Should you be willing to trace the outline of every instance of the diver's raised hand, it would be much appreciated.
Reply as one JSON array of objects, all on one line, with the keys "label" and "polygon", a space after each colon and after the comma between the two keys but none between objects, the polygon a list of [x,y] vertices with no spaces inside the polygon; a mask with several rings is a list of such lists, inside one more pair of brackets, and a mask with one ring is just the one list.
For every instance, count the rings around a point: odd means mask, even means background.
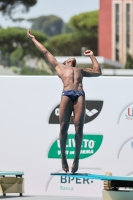
[{"label": "diver's raised hand", "polygon": [[35,38],[36,37],[32,35],[30,31],[31,30],[27,30],[27,35],[31,40]]},{"label": "diver's raised hand", "polygon": [[86,50],[84,53],[85,56],[89,56],[93,55],[93,52],[90,50]]}]

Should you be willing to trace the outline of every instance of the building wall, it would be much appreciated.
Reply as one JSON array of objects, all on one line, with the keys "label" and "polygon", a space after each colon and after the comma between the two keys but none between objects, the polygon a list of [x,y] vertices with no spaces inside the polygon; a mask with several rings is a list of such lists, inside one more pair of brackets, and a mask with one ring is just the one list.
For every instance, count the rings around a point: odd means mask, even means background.
[{"label": "building wall", "polygon": [[111,40],[112,34],[112,28],[111,23],[112,25],[111,11],[112,13],[111,2],[113,0],[100,0],[100,4],[99,21],[99,42],[98,46],[99,56],[103,56],[110,59],[112,58],[112,51],[111,53],[112,45],[112,38]]},{"label": "building wall", "polygon": [[115,60],[122,62],[124,64],[126,61],[126,53],[133,55],[133,0],[110,0],[106,1],[104,0],[100,0],[100,4],[99,25],[99,55],[102,56]]}]

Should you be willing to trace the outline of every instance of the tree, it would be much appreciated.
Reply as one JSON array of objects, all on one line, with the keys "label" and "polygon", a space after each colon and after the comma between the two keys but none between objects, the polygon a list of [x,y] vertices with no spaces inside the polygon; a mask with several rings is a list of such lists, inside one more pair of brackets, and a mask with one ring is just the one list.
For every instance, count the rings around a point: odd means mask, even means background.
[{"label": "tree", "polygon": [[19,5],[23,6],[22,12],[28,12],[30,8],[30,7],[34,6],[37,2],[37,0],[0,0],[0,10],[3,14],[7,14],[7,15],[11,16],[14,11],[16,11],[16,9]]},{"label": "tree", "polygon": [[68,24],[71,29],[73,29],[73,32],[68,34],[61,34],[57,36],[50,38],[48,42],[46,43],[45,44],[50,51],[54,53],[54,55],[63,56],[80,56],[81,54],[81,48],[84,47],[94,50],[93,51],[96,56],[98,53],[98,11],[94,11],[92,12],[83,13],[79,15],[77,15],[71,18]]},{"label": "tree", "polygon": [[72,33],[73,31],[73,30],[70,25],[70,23],[64,23],[63,27],[62,28],[62,33]]},{"label": "tree", "polygon": [[42,16],[37,18],[31,19],[33,18],[27,20],[29,21],[33,24],[32,25],[31,29],[33,30],[37,30],[42,32],[46,34],[50,37],[61,33],[62,32],[62,28],[64,23],[62,19],[54,15],[51,15],[47,16]]},{"label": "tree", "polygon": [[[41,57],[41,55],[39,51],[38,50],[37,52],[35,47],[34,49],[31,41],[27,36],[26,31],[25,29],[9,28],[6,28],[8,29],[0,29],[0,50],[6,54],[8,59],[8,64],[10,67],[10,55],[14,53],[15,56],[13,57],[19,58],[17,59],[22,60],[25,55],[29,55],[39,57]],[[34,34],[41,43],[45,42],[47,38],[45,37],[47,36],[39,32],[35,31],[33,31],[33,36]]]},{"label": "tree", "polygon": [[127,58],[125,66],[126,69],[133,69],[133,58],[128,52],[127,54]]},{"label": "tree", "polygon": [[56,36],[52,37],[49,41],[44,44],[49,50],[50,51],[56,56],[81,56],[81,49],[82,47],[86,47],[88,49],[92,49],[95,55],[97,55],[97,37],[91,36],[93,35],[86,33],[88,32],[73,32],[75,33],[67,34],[63,34]]},{"label": "tree", "polygon": [[26,19],[22,18],[12,18],[13,22],[19,22],[20,23]]},{"label": "tree", "polygon": [[44,70],[42,70],[32,69],[24,66],[24,68],[23,66],[20,72],[20,75],[51,75],[49,73]]},{"label": "tree", "polygon": [[76,31],[82,31],[91,32],[93,34],[97,34],[98,32],[98,11],[91,11],[93,12],[88,12],[82,13],[78,15],[73,16],[70,20],[70,22],[69,22],[72,28]]}]

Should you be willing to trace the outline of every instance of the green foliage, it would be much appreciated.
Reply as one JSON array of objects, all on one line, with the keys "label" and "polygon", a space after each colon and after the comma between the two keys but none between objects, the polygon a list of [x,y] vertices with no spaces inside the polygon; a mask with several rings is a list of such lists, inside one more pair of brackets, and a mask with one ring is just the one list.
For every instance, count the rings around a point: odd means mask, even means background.
[{"label": "green foliage", "polygon": [[23,57],[23,49],[21,48],[19,48],[17,49],[10,54],[10,62],[9,67],[10,65],[13,66],[13,65],[20,66],[22,62],[23,61],[21,61]]},{"label": "green foliage", "polygon": [[13,66],[9,69],[12,71],[16,74],[20,74],[20,68],[16,67],[17,66]]},{"label": "green foliage", "polygon": [[12,18],[13,22],[21,22],[25,20],[24,18]]},{"label": "green foliage", "polygon": [[127,58],[125,66],[125,69],[133,69],[133,57],[129,54],[127,52]]},{"label": "green foliage", "polygon": [[28,21],[32,22],[32,26],[31,29],[40,31],[46,34],[50,37],[61,33],[62,29],[64,23],[62,19],[54,15],[50,15],[48,16],[42,16],[35,19],[34,20],[30,19]]},{"label": "green foliage", "polygon": [[81,14],[74,16],[70,19],[70,24],[73,29],[77,31],[84,31],[82,30],[89,32],[89,31],[93,32],[94,35],[96,30],[97,33],[98,27],[98,11],[93,11],[91,12],[81,13]]},{"label": "green foliage", "polygon": [[[42,16],[36,19],[29,19],[32,23],[32,29],[35,29],[44,32],[48,35],[52,37],[47,40],[46,35],[37,31],[32,31],[32,33],[37,39],[41,43],[55,56],[81,56],[81,48],[84,47],[93,51],[95,55],[97,55],[98,37],[98,11],[92,11],[94,12],[83,13],[79,15],[72,17],[68,23],[64,24],[61,18],[57,17],[53,15],[47,16]],[[10,60],[16,65],[17,60],[21,61],[26,55],[30,55],[36,57],[42,57],[41,53],[35,47],[27,36],[25,29],[17,28],[9,28],[7,29],[0,29],[0,51],[1,49],[3,54],[4,52],[6,57],[9,62],[8,64],[10,67]],[[31,73],[30,71],[24,72],[28,69],[23,68],[22,73]],[[34,68],[34,72],[32,71],[32,74],[37,73],[40,73],[41,70],[37,71]],[[16,20],[24,20],[20,18]],[[62,33],[64,34],[59,34]]]},{"label": "green foliage", "polygon": [[70,25],[70,23],[64,23],[63,27],[62,28],[62,33],[72,33],[73,31],[73,30]]},{"label": "green foliage", "polygon": [[23,6],[22,12],[28,12],[30,7],[34,6],[37,2],[37,0],[0,0],[0,11],[4,14],[6,14],[10,16],[15,13],[13,12],[17,10],[16,9],[19,5]]},{"label": "green foliage", "polygon": [[76,32],[69,34],[62,34],[51,38],[48,42],[44,44],[49,50],[50,51],[56,56],[80,56],[81,54],[81,47],[86,47],[88,49],[92,49],[95,55],[97,55],[97,37],[92,35],[91,34],[84,31],[85,32]]},{"label": "green foliage", "polygon": [[23,56],[23,49],[21,48],[19,48],[15,50],[11,53],[10,58],[16,59],[15,58],[18,60],[19,59],[20,61]]},{"label": "green foliage", "polygon": [[43,70],[41,70],[29,68],[25,66],[21,68],[20,75],[51,75],[49,73]]},{"label": "green foliage", "polygon": [[63,32],[67,32],[67,27],[70,28],[71,33],[67,34],[61,34],[54,37],[50,38],[48,42],[45,43],[46,47],[55,55],[62,56],[80,56],[81,54],[81,49],[82,47],[86,47],[87,49],[91,49],[94,53],[96,56],[98,53],[98,11],[92,11],[94,12],[89,12],[80,14],[75,16],[71,18],[69,23],[67,24],[66,25],[66,30]]},{"label": "green foliage", "polygon": [[[18,59],[22,60],[25,55],[29,55],[33,56],[40,57],[42,56],[40,52],[36,50],[36,47],[34,47],[31,41],[27,36],[26,31],[25,29],[9,28],[5,29],[0,29],[0,50],[6,54],[7,54],[8,59],[10,60],[10,56]],[[41,33],[36,31],[32,31],[32,34],[36,36],[38,40],[42,43],[47,39],[45,35]],[[10,63],[7,64],[10,65]]]}]

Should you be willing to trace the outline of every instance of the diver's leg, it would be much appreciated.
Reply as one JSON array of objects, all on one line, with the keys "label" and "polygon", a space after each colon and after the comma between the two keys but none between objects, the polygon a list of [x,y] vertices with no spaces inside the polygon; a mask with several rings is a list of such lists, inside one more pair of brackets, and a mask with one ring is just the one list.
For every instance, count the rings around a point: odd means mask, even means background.
[{"label": "diver's leg", "polygon": [[60,136],[59,134],[60,140],[61,155],[62,161],[62,167],[65,172],[69,171],[69,169],[66,158],[66,146],[67,134],[69,126],[70,119],[73,107],[73,103],[70,98],[66,96],[62,96],[60,106],[60,112],[59,116],[60,124]]},{"label": "diver's leg", "polygon": [[75,133],[76,131],[75,138],[75,145],[76,143],[75,148],[76,146],[75,152],[75,156],[72,167],[72,171],[73,173],[77,171],[78,170],[78,166],[80,153],[82,141],[83,135],[83,130],[85,115],[85,96],[79,96],[74,103],[74,117]]}]

